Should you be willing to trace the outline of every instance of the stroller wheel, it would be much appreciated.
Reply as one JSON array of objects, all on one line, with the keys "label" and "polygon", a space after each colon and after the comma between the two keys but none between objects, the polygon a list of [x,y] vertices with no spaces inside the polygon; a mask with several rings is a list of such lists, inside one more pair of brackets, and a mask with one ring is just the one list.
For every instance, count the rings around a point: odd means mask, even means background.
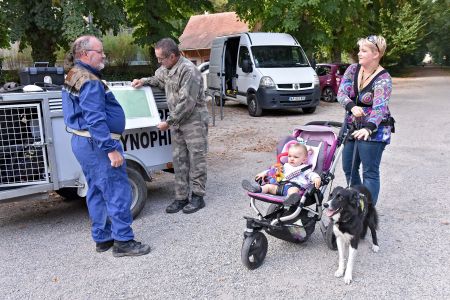
[{"label": "stroller wheel", "polygon": [[333,227],[334,223],[331,219],[329,224],[328,224],[325,236],[326,243],[330,250],[337,250],[336,238],[333,231]]},{"label": "stroller wheel", "polygon": [[255,233],[244,238],[244,239],[241,251],[241,258],[242,262],[248,269],[252,270],[258,268],[263,262],[265,258],[268,248],[268,242],[266,236],[261,232],[257,232]]}]

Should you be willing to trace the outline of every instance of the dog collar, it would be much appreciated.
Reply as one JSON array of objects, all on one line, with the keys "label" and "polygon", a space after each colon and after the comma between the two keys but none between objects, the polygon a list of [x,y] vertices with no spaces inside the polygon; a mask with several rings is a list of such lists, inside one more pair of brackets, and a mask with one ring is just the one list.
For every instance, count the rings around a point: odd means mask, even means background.
[{"label": "dog collar", "polygon": [[360,194],[359,206],[361,209],[361,211],[364,211],[364,195]]}]

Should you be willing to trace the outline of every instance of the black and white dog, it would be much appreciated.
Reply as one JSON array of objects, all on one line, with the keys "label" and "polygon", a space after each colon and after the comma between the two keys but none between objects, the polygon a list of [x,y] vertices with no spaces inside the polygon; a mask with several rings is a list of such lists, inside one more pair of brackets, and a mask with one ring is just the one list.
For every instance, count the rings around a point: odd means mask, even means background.
[{"label": "black and white dog", "polygon": [[[344,282],[349,285],[352,280],[352,273],[357,250],[360,239],[364,239],[368,228],[370,228],[373,243],[372,250],[377,253],[379,249],[377,239],[376,231],[378,224],[378,217],[375,208],[372,206],[371,195],[368,189],[361,185],[347,188],[339,187],[334,188],[330,196],[330,200],[323,205],[327,210],[326,215],[334,220],[333,231],[336,237],[336,241],[339,255],[339,266],[334,276],[341,277],[344,275]],[[348,246],[348,258],[347,265],[345,268],[345,255]]]}]

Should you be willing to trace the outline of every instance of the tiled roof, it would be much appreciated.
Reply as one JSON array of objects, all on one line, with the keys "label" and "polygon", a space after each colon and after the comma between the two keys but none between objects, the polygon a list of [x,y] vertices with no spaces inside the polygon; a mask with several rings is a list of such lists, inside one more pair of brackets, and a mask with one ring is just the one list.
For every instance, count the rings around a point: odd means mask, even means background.
[{"label": "tiled roof", "polygon": [[239,20],[235,12],[224,12],[226,13],[209,14],[192,16],[189,20],[182,34],[179,39],[180,41],[179,50],[200,49],[210,49],[212,41],[215,37],[220,36],[244,32],[248,32],[248,25],[242,21]]}]

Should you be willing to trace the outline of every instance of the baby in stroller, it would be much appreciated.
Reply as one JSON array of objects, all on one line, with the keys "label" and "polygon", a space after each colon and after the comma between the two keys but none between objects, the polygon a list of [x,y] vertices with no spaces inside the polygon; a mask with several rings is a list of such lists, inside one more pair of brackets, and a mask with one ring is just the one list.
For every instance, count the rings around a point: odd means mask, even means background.
[{"label": "baby in stroller", "polygon": [[[343,148],[341,146],[344,139],[344,131],[340,130],[338,138],[337,131],[343,124],[330,121],[315,121],[302,126],[297,126],[294,130],[292,135],[282,138],[277,146],[277,166],[258,174],[259,183],[244,180],[242,184],[250,198],[250,206],[256,213],[256,217],[245,216],[246,226],[241,252],[241,260],[248,269],[258,268],[263,262],[267,253],[268,241],[264,232],[276,238],[295,243],[305,243],[314,231],[316,222],[318,222],[328,246],[335,248],[336,241],[332,230],[333,226],[327,226],[322,220],[322,203],[325,194],[334,179],[334,173],[338,159]],[[281,187],[284,181],[294,181],[297,175],[301,175],[302,180],[291,186],[287,185]],[[297,160],[293,162],[289,161],[290,156],[298,156]],[[309,165],[309,169],[302,169]],[[262,203],[269,203],[268,207]],[[282,194],[277,196],[277,191]],[[308,153],[303,145],[307,147]]]},{"label": "baby in stroller", "polygon": [[306,190],[313,183],[316,189],[319,189],[321,184],[321,177],[316,173],[312,171],[312,166],[307,164],[309,151],[306,146],[300,143],[294,143],[289,145],[287,162],[282,165],[282,169],[280,171],[281,163],[279,163],[269,169],[257,174],[254,181],[244,180],[242,182],[242,187],[248,191],[254,193],[263,193],[281,196],[287,196],[284,202],[285,205],[297,203],[300,199],[300,189]]}]

